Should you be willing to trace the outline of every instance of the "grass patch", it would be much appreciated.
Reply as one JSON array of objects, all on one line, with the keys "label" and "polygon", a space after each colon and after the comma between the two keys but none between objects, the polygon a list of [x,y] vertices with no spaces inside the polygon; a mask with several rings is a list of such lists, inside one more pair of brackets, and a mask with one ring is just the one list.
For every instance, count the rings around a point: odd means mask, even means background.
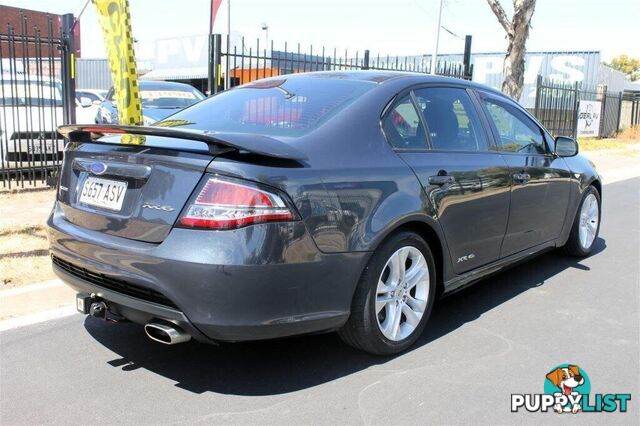
[{"label": "grass patch", "polygon": [[26,226],[0,229],[0,287],[5,288],[54,279],[48,252],[48,242],[44,225],[28,225]]},{"label": "grass patch", "polygon": [[640,143],[640,140],[613,138],[605,138],[601,139],[591,138],[582,138],[578,140],[580,151],[610,150],[624,150]]},{"label": "grass patch", "polygon": [[619,139],[636,141],[636,142],[640,141],[640,126],[633,126],[635,127],[631,127],[623,129],[622,131],[618,133],[617,138]]},{"label": "grass patch", "polygon": [[615,138],[605,138],[601,139],[595,138],[579,138],[578,143],[581,151],[612,150],[625,150],[634,146],[640,144],[640,126],[635,126],[633,127],[627,128],[617,134]]}]

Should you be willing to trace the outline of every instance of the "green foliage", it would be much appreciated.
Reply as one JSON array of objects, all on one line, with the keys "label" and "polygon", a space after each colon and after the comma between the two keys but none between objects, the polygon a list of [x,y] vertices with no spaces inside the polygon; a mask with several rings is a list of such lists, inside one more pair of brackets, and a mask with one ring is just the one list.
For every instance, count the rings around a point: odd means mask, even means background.
[{"label": "green foliage", "polygon": [[631,81],[635,81],[640,79],[640,59],[634,58],[624,54],[622,54],[612,59],[612,60],[609,66],[622,72],[628,76]]}]

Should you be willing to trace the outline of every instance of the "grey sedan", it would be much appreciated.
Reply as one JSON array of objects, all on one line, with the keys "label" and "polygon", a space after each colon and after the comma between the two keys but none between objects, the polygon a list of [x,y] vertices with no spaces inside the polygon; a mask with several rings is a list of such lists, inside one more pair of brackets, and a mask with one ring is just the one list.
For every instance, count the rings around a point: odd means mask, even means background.
[{"label": "grey sedan", "polygon": [[203,342],[256,340],[336,330],[346,343],[375,354],[393,354],[408,348],[422,334],[436,300],[513,264],[547,250],[560,249],[573,256],[588,256],[599,232],[602,183],[591,163],[578,154],[577,142],[563,137],[554,138],[523,107],[491,88],[461,80],[416,74],[365,71],[312,73],[283,76],[252,82],[201,101],[149,127],[105,125],[62,126],[59,131],[69,138],[55,206],[48,221],[52,260],[56,274],[78,291],[78,310],[113,322],[132,321],[143,325],[149,338],[171,345],[193,339]]}]

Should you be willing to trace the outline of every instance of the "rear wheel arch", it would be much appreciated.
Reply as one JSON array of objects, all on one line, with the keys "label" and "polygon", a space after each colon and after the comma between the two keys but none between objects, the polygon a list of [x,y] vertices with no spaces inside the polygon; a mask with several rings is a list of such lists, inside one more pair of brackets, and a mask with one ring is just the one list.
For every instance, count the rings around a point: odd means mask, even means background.
[{"label": "rear wheel arch", "polygon": [[445,257],[446,249],[442,238],[431,224],[424,220],[415,219],[403,222],[390,229],[377,243],[373,249],[372,253],[376,251],[383,243],[396,234],[405,231],[413,232],[420,236],[429,246],[433,255],[436,268],[436,273],[437,289],[436,297],[438,297],[444,292],[444,281]]}]

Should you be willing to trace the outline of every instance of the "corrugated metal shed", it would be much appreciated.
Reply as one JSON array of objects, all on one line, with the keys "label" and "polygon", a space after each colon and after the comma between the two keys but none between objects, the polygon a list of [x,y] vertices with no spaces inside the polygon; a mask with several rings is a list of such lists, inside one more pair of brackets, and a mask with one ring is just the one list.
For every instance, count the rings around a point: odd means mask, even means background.
[{"label": "corrugated metal shed", "polygon": [[101,89],[106,90],[110,89],[112,85],[112,81],[107,59],[76,59],[76,89]]},{"label": "corrugated metal shed", "polygon": [[600,84],[603,84],[607,86],[608,91],[618,92],[633,88],[633,83],[629,81],[623,73],[608,66],[603,64],[600,64],[599,78]]},{"label": "corrugated metal shed", "polygon": [[[533,107],[535,102],[535,88],[537,75],[542,75],[545,79],[563,82],[578,82],[582,88],[594,89],[598,84],[602,84],[600,51],[544,52],[527,52],[525,58],[525,77],[523,94],[519,102],[529,108]],[[474,67],[472,80],[499,89],[503,80],[503,74],[502,70],[504,57],[504,53],[498,52],[494,53],[472,53],[471,60]],[[459,53],[452,55],[438,55],[438,60],[461,62],[463,58]]]}]

